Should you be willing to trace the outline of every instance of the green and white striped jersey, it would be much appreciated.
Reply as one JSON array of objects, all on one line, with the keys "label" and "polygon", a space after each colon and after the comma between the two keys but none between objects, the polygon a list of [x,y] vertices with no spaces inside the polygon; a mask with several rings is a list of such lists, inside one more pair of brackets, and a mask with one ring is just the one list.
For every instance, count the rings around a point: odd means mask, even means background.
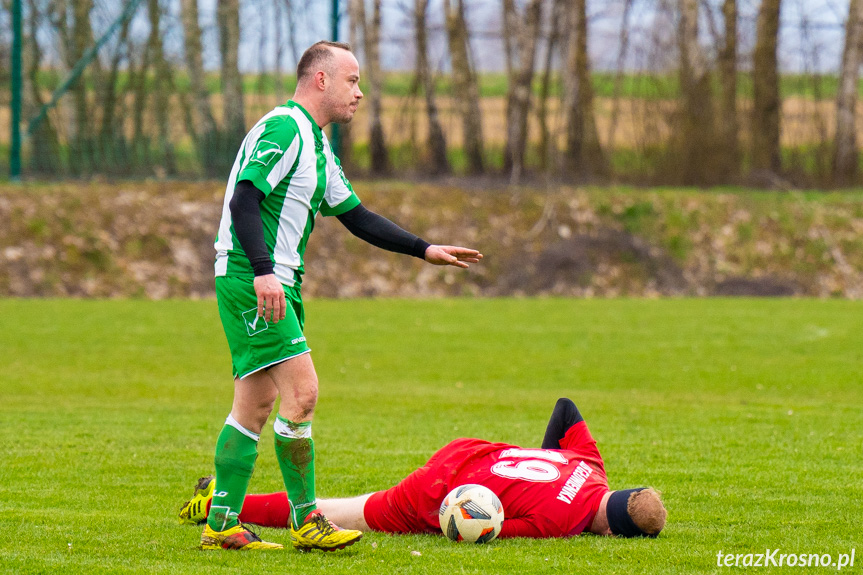
[{"label": "green and white striped jersey", "polygon": [[332,152],[326,136],[303,107],[291,100],[277,107],[262,118],[245,137],[235,160],[227,185],[220,226],[215,244],[216,251],[215,276],[254,276],[252,267],[235,234],[229,204],[238,181],[248,180],[266,195],[260,206],[266,244],[274,265],[275,275],[283,285],[291,286],[301,283],[304,251],[318,211],[325,216],[339,215],[361,204],[342,171],[339,161]]}]

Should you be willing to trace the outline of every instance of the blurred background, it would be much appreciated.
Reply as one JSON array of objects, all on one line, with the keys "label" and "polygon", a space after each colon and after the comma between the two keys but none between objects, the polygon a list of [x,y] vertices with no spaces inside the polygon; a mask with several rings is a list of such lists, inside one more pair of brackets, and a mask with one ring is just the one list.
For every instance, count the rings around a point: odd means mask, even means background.
[{"label": "blurred background", "polygon": [[[745,184],[778,187],[848,186],[858,182],[856,110],[863,29],[863,8],[857,0],[234,0],[3,0],[0,10],[0,81],[3,100],[0,135],[3,157],[20,157],[20,165],[2,162],[2,171],[13,176],[58,178],[68,176],[223,178],[228,172],[240,139],[258,118],[293,93],[295,64],[305,48],[318,39],[350,41],[361,63],[366,99],[353,123],[333,139],[350,174],[396,175],[491,174],[516,182],[540,176],[578,181],[708,185]],[[21,129],[20,156],[10,121],[17,112]]]},{"label": "blurred background", "polygon": [[323,217],[309,249],[305,295],[334,297],[551,295],[583,297],[711,295],[863,297],[863,210],[858,131],[863,0],[147,0],[0,0],[0,179],[0,270],[0,296],[212,297],[212,245],[230,167],[247,128],[294,93],[296,60],[317,39],[348,40],[359,58],[365,98],[351,125],[332,127],[331,141],[364,203],[430,241],[481,248],[487,259],[464,274],[423,265],[369,247]]}]

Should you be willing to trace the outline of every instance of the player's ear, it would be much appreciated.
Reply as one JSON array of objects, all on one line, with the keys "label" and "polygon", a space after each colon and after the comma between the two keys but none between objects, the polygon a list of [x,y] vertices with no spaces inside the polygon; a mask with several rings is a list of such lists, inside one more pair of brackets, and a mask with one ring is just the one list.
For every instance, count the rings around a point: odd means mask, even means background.
[{"label": "player's ear", "polygon": [[318,89],[322,91],[325,90],[326,86],[327,77],[325,71],[320,70],[315,73],[314,79],[315,77],[315,84]]}]

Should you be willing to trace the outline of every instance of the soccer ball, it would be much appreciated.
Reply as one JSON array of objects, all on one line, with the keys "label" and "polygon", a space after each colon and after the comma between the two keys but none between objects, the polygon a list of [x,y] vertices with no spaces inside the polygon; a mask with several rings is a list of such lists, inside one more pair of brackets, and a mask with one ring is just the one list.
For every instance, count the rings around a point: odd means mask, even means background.
[{"label": "soccer ball", "polygon": [[499,499],[490,489],[478,484],[467,484],[455,488],[444,498],[439,510],[439,520],[442,531],[450,539],[454,541],[463,541],[479,543],[488,543],[495,539],[500,532],[504,518],[504,511]]}]

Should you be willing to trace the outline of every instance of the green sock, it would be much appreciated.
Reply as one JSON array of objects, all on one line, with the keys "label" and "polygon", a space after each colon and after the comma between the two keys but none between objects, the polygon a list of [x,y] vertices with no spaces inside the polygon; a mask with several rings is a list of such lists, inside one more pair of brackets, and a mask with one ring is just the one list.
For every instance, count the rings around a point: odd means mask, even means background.
[{"label": "green sock", "polygon": [[291,507],[292,526],[296,529],[303,524],[307,516],[316,509],[314,465],[314,443],[311,437],[311,421],[296,423],[288,420],[279,415],[274,425],[276,455],[280,466]]},{"label": "green sock", "polygon": [[230,415],[218,438],[215,455],[215,490],[207,521],[212,530],[223,531],[236,526],[257,456],[257,445],[259,436],[244,428]]}]

